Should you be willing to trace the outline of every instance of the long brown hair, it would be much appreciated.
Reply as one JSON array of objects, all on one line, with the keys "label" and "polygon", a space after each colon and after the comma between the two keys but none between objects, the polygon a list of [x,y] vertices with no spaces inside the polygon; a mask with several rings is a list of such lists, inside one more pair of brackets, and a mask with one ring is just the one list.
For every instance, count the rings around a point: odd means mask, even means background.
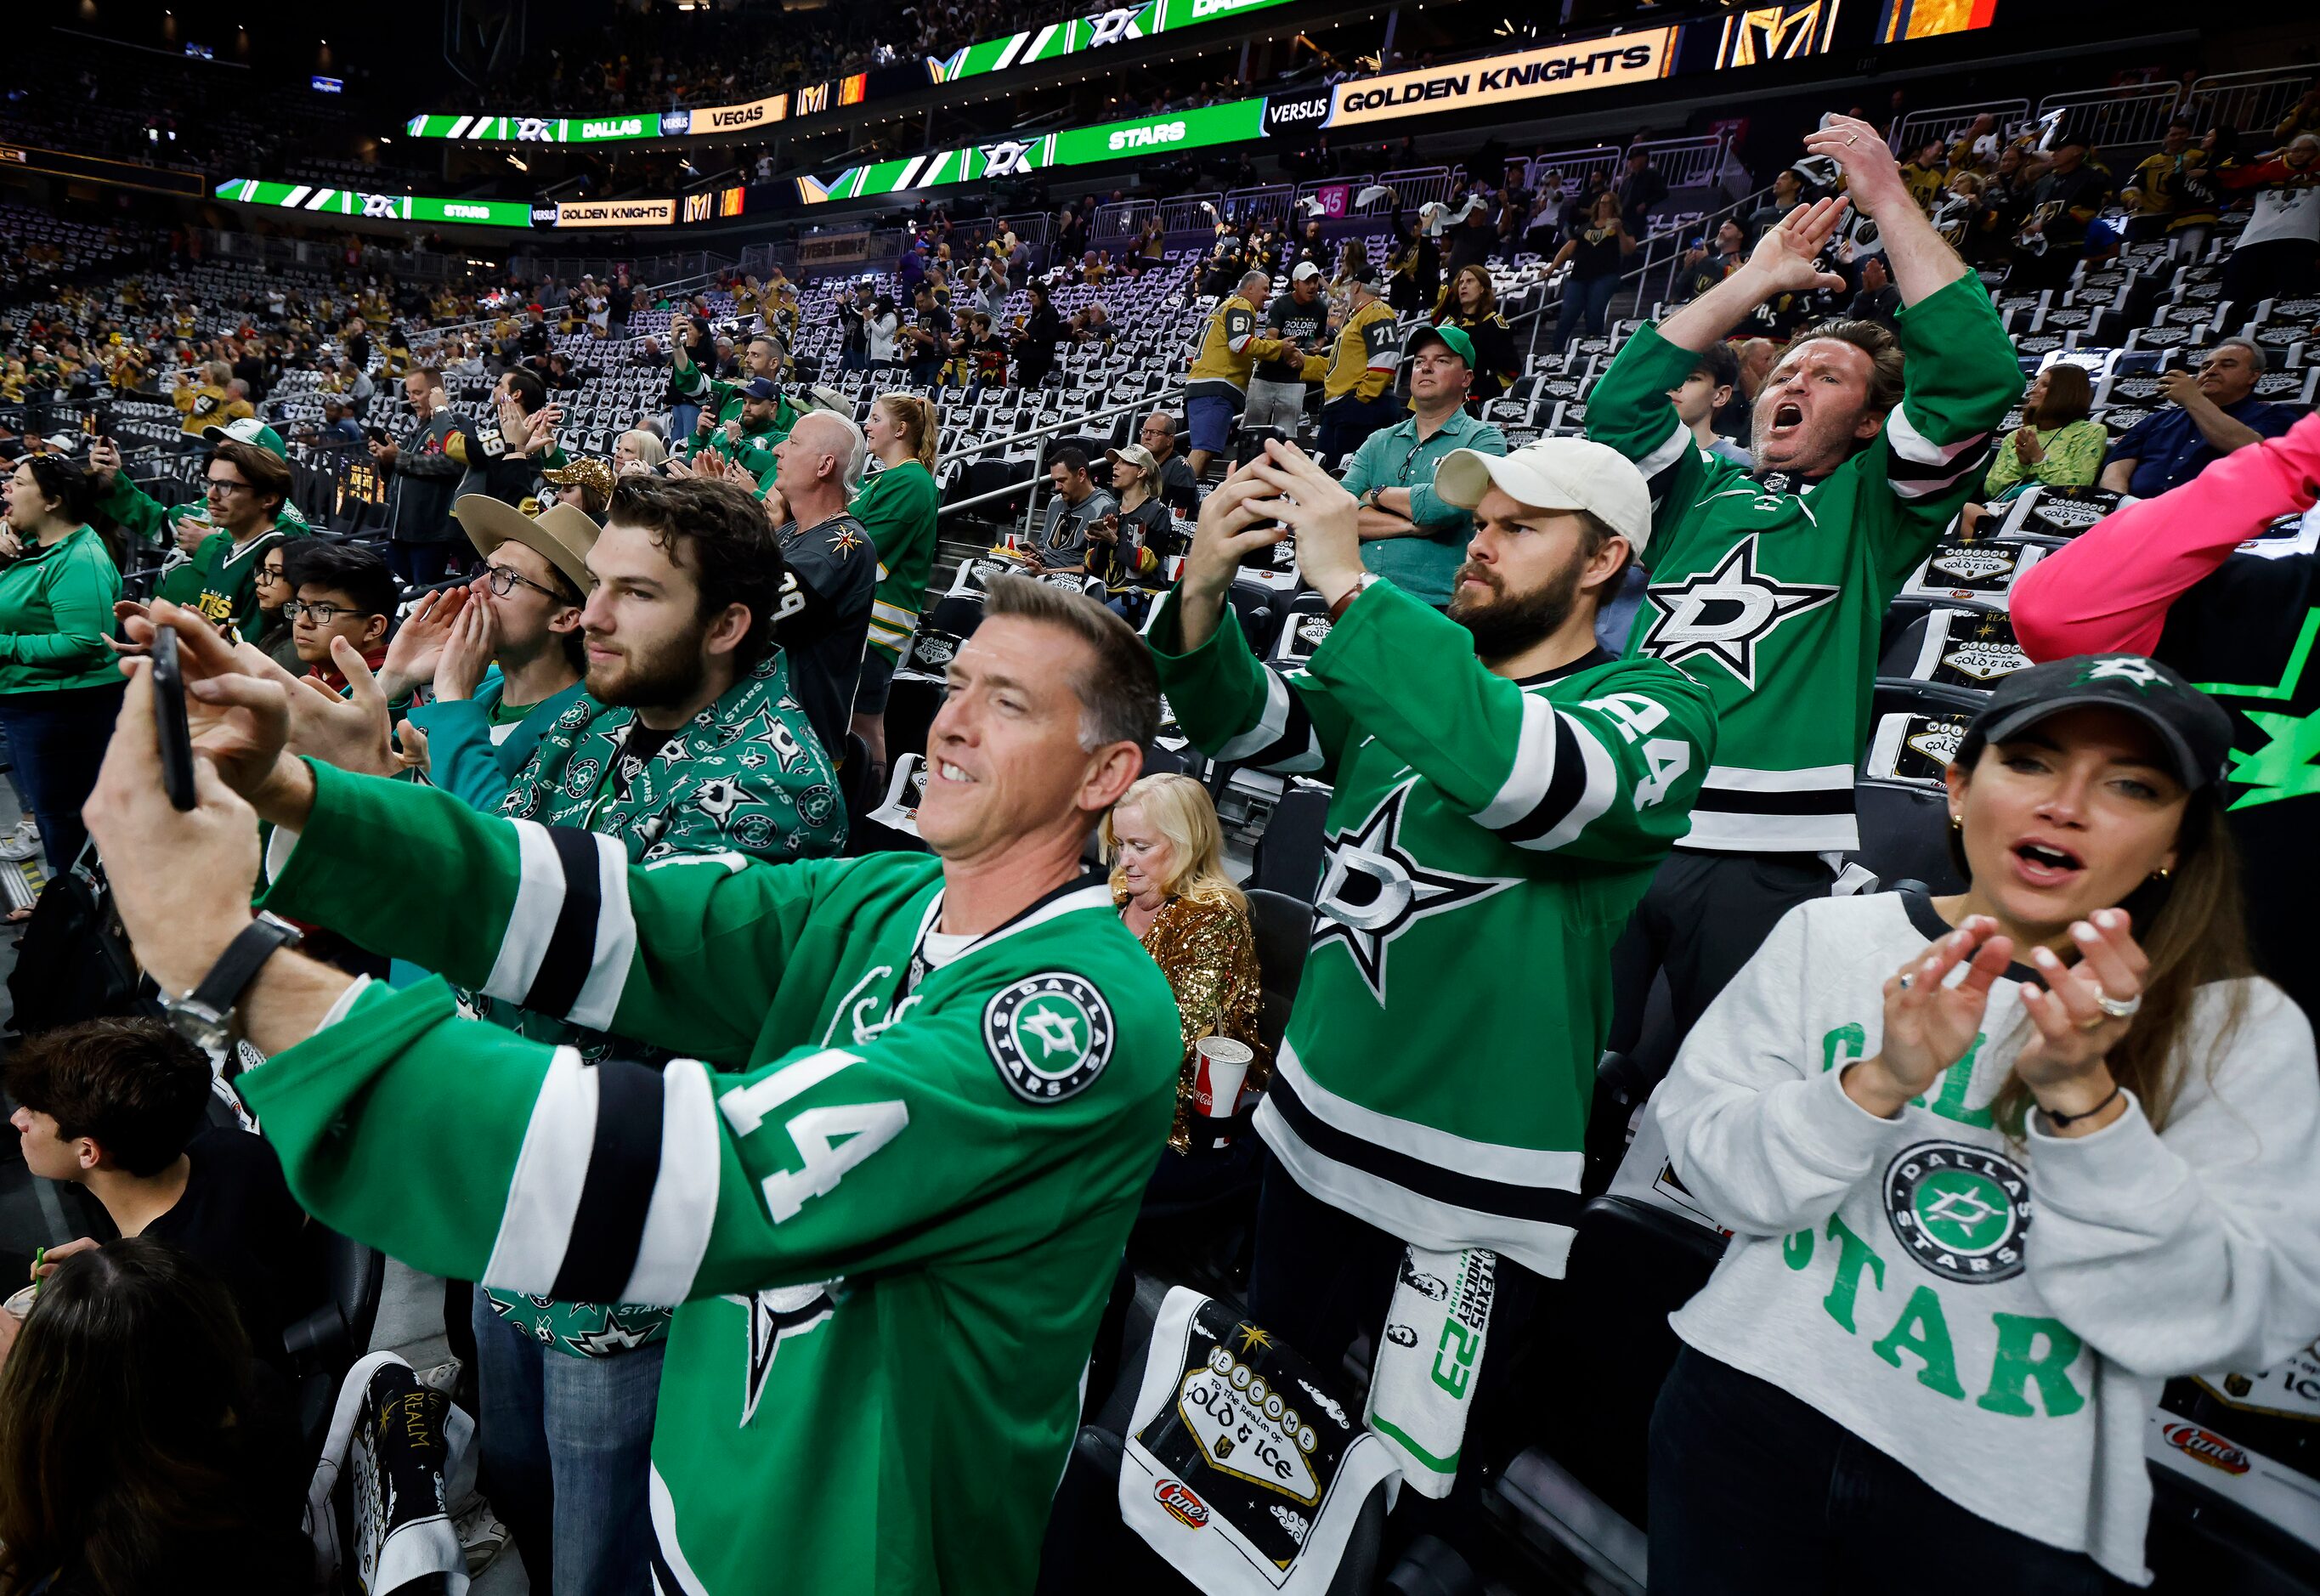
[{"label": "long brown hair", "polygon": [[1454,275],[1447,286],[1441,312],[1451,318],[1464,320],[1469,315],[1463,304],[1459,292],[1460,282],[1470,277],[1478,283],[1480,289],[1478,302],[1471,314],[1473,322],[1479,322],[1496,313],[1495,290],[1490,272],[1483,267],[1469,264]]},{"label": "long brown hair", "polygon": [[[2246,937],[2240,862],[2220,804],[2210,786],[2189,795],[2175,840],[2176,861],[2169,876],[2150,878],[2119,904],[2131,917],[2133,933],[2149,961],[2136,1020],[2106,1059],[2114,1082],[2134,1094],[2154,1129],[2162,1129],[2191,1069],[2211,1075],[2245,1014],[2245,988],[2233,984],[2223,988],[2225,1008],[2203,1056],[2193,1057],[2194,1016],[2201,988],[2221,983],[2236,983],[2255,973]],[[1998,1126],[2018,1138],[2033,1100],[2020,1076],[2010,1074],[1990,1106]],[[1964,876],[1971,875],[1954,827],[1950,835],[1952,858]],[[2025,1014],[2009,1041],[2009,1052],[2026,1041],[2033,1024]]]},{"label": "long brown hair", "polygon": [[2059,428],[2088,418],[2092,404],[2092,390],[2087,370],[2074,364],[2058,361],[2043,374],[2048,386],[2033,416],[2025,417],[2040,430]]},{"label": "long brown hair", "polygon": [[901,429],[916,459],[931,473],[936,466],[938,455],[938,425],[932,403],[924,396],[899,391],[880,394],[875,406],[884,409],[893,422]]},{"label": "long brown hair", "polygon": [[204,1269],[159,1240],[134,1237],[67,1259],[45,1283],[0,1376],[0,1591],[13,1596],[62,1571],[72,1589],[125,1593],[184,1586],[197,1569],[238,1591],[287,1594],[312,1580],[311,1548],[296,1534],[295,1458],[269,1455],[252,1416],[250,1350],[230,1295]]}]

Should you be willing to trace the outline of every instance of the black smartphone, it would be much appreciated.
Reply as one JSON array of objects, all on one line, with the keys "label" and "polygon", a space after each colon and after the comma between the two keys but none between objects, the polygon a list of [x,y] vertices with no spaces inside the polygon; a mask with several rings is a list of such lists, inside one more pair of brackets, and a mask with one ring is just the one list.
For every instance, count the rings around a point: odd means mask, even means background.
[{"label": "black smartphone", "polygon": [[158,739],[163,768],[163,784],[174,807],[183,812],[195,809],[196,801],[192,750],[177,635],[172,626],[157,626],[150,654]]}]

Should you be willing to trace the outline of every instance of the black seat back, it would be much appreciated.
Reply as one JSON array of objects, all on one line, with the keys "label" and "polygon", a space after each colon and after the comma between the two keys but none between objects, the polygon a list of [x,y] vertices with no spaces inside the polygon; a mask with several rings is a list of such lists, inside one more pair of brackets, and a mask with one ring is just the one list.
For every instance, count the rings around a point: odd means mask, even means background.
[{"label": "black seat back", "polygon": [[1279,892],[1259,888],[1247,892],[1253,934],[1264,987],[1260,1037],[1269,1049],[1278,1049],[1301,976],[1301,969],[1311,943],[1313,909],[1310,902]]},{"label": "black seat back", "polygon": [[1312,902],[1319,884],[1324,848],[1326,814],[1330,793],[1316,788],[1292,784],[1281,794],[1255,850],[1253,875],[1255,884],[1267,892]]}]

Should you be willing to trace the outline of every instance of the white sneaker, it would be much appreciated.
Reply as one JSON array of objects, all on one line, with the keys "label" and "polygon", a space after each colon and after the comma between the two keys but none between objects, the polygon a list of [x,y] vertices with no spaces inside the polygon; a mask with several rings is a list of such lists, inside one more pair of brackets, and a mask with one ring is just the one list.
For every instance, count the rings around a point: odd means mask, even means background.
[{"label": "white sneaker", "polygon": [[0,839],[0,861],[17,863],[32,859],[41,852],[41,840],[37,826],[32,819],[27,818],[21,821],[5,839]]},{"label": "white sneaker", "polygon": [[415,1373],[414,1378],[420,1384],[449,1396],[455,1392],[464,1371],[463,1361],[453,1356],[440,1364]]},{"label": "white sneaker", "polygon": [[512,1538],[511,1532],[485,1502],[478,1501],[469,1511],[455,1519],[455,1528],[466,1557],[467,1575],[471,1580],[485,1570],[505,1551]]}]

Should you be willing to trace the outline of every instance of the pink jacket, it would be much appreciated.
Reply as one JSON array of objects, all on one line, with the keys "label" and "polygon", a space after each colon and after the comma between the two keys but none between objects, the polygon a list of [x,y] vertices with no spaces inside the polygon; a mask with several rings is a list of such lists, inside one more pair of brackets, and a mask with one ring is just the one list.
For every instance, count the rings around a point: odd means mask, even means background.
[{"label": "pink jacket", "polygon": [[2011,594],[2010,615],[2017,639],[2034,662],[2106,651],[2151,654],[2159,644],[2169,609],[2176,598],[2215,571],[2241,543],[2282,515],[2303,512],[2320,499],[2320,413],[2300,420],[2283,436],[2243,447],[2211,463],[2197,477],[2164,494],[2125,506],[2032,567]]}]

